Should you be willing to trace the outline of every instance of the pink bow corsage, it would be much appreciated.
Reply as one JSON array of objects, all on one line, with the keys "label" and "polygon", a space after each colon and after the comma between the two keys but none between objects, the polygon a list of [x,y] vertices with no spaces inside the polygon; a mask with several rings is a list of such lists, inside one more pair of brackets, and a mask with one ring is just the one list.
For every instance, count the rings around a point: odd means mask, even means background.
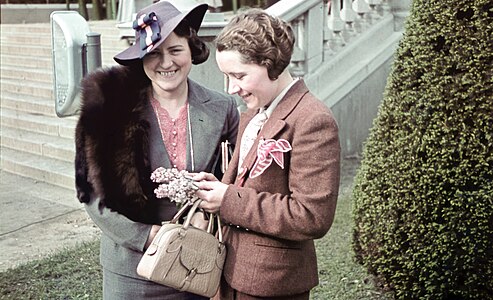
[{"label": "pink bow corsage", "polygon": [[257,159],[250,173],[249,177],[254,178],[260,176],[272,163],[274,161],[284,170],[284,157],[283,153],[292,150],[290,143],[284,139],[280,139],[276,140],[272,139],[263,140],[263,139],[259,141],[257,152]]}]

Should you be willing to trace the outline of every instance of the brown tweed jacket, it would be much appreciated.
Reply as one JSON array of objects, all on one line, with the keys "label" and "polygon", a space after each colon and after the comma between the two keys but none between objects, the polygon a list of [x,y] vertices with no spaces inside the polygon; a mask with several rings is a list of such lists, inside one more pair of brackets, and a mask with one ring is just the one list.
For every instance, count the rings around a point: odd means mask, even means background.
[{"label": "brown tweed jacket", "polygon": [[[226,192],[220,211],[221,218],[228,225],[225,229],[225,239],[228,249],[228,253],[224,271],[225,280],[235,289],[246,294],[264,297],[284,296],[306,292],[318,284],[317,260],[313,240],[325,236],[332,224],[337,202],[340,172],[340,148],[337,125],[330,110],[312,94],[308,90],[303,80],[298,80],[278,105],[260,132],[256,141],[241,168],[242,172],[237,177],[239,151],[235,151],[228,170],[223,178],[223,182],[230,184]],[[257,158],[257,144],[262,139],[286,139],[293,149],[283,154],[284,161],[283,168],[275,161],[258,177],[250,178],[250,172]],[[246,126],[256,112],[248,111],[242,114],[237,142],[239,143]]]}]

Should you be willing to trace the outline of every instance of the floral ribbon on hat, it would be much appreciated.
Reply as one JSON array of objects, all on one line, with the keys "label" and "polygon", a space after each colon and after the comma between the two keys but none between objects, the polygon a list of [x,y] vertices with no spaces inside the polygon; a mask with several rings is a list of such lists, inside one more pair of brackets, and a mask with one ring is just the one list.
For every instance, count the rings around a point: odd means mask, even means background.
[{"label": "floral ribbon on hat", "polygon": [[279,140],[269,139],[265,140],[261,139],[258,145],[257,152],[257,159],[250,173],[249,177],[254,178],[260,176],[272,163],[274,161],[284,170],[284,154],[282,153],[292,150],[290,143],[284,139],[277,139]]},{"label": "floral ribbon on hat", "polygon": [[153,48],[154,44],[161,39],[160,27],[157,16],[153,11],[148,14],[144,14],[137,18],[133,23],[133,29],[137,31],[138,29],[140,32],[140,47],[142,51],[146,50],[144,54],[150,52]]}]

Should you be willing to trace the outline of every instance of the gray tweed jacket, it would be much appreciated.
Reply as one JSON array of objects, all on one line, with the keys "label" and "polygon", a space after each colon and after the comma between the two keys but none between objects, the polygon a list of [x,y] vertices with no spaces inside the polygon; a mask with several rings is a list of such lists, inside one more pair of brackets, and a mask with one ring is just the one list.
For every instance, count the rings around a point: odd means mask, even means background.
[{"label": "gray tweed jacket", "polygon": [[[165,199],[157,199],[152,192],[156,185],[150,181],[150,173],[158,167],[171,167],[155,115],[146,97],[149,82],[136,83],[135,75],[129,74],[124,68],[116,67],[90,76],[83,82],[82,105],[81,113],[76,130],[76,184],[79,200],[84,203],[88,214],[102,231],[100,261],[104,268],[115,273],[135,278],[140,278],[136,273],[136,268],[143,254],[145,244],[152,225],[171,219],[177,210],[175,204]],[[220,143],[226,139],[234,145],[237,135],[239,115],[236,104],[233,98],[206,88],[189,79],[189,99],[195,170],[213,172],[217,163]],[[190,141],[187,140],[187,170],[191,171]]]}]

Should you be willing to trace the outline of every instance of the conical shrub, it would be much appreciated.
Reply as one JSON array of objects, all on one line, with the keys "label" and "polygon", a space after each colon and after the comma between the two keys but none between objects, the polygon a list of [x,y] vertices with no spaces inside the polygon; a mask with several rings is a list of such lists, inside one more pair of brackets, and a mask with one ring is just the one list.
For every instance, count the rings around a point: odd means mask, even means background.
[{"label": "conical shrub", "polygon": [[367,267],[369,271],[377,276],[382,287],[393,291],[396,299],[493,299],[493,29],[493,0],[414,0],[388,81],[383,101],[364,147],[362,162],[355,181],[354,198],[354,212],[355,224],[353,244],[357,260]]}]

